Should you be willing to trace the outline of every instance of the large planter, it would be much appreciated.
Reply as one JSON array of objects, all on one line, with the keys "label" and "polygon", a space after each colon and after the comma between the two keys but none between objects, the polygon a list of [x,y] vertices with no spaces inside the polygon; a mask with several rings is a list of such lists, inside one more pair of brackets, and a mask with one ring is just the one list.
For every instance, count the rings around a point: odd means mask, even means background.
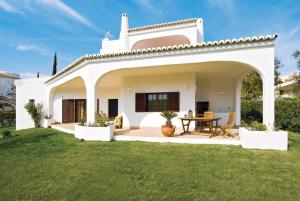
[{"label": "large planter", "polygon": [[162,127],[161,125],[161,130],[164,136],[167,137],[172,137],[174,135],[175,131],[175,126],[171,125],[163,125]]},{"label": "large planter", "polygon": [[277,150],[281,150],[286,151],[288,148],[288,132],[284,131],[251,131],[245,128],[240,127],[242,128],[239,128],[239,133],[241,145],[243,148],[254,149],[264,149]]},{"label": "large planter", "polygon": [[82,139],[88,141],[110,141],[113,139],[113,135],[115,128],[113,125],[105,127],[93,127],[81,126],[77,124],[75,124],[75,137],[79,139]]},{"label": "large planter", "polygon": [[55,123],[55,120],[51,119],[44,119],[43,122],[43,126],[44,128],[48,128],[50,126]]}]

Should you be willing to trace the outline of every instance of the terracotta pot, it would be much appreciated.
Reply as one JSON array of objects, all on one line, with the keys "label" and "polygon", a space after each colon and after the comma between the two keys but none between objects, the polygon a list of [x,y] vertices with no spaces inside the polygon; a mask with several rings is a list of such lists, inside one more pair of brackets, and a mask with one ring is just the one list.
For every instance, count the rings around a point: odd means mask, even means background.
[{"label": "terracotta pot", "polygon": [[174,135],[175,131],[175,126],[171,125],[163,125],[162,124],[161,129],[162,132],[165,137],[172,137]]}]

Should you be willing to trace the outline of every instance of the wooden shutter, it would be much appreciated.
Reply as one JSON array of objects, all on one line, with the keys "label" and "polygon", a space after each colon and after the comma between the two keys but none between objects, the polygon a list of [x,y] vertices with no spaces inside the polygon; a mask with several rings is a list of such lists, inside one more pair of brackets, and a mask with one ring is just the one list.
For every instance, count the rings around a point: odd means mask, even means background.
[{"label": "wooden shutter", "polygon": [[179,92],[172,92],[168,93],[168,110],[175,111],[179,112]]},{"label": "wooden shutter", "polygon": [[136,98],[135,103],[136,108],[136,112],[146,112],[146,94],[144,93],[136,93],[136,97],[134,98]]}]

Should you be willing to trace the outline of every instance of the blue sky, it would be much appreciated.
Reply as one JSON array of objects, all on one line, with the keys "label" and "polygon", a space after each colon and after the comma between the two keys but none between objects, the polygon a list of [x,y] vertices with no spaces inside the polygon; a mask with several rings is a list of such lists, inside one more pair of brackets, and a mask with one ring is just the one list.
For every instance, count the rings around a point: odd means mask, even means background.
[{"label": "blue sky", "polygon": [[205,41],[219,40],[260,35],[275,34],[279,35],[276,46],[276,54],[285,66],[280,70],[283,75],[297,70],[295,59],[291,56],[293,51],[300,48],[300,0],[197,0],[99,0],[0,0],[0,70],[20,73],[22,77],[33,77],[38,71],[43,75],[51,74],[54,51],[58,53],[58,69],[63,68],[77,58],[85,54],[98,53],[101,46],[101,41],[107,31],[111,31],[114,38],[119,37],[121,14],[125,12],[129,13],[129,26],[133,27],[159,23],[188,18],[201,17],[204,21]]}]

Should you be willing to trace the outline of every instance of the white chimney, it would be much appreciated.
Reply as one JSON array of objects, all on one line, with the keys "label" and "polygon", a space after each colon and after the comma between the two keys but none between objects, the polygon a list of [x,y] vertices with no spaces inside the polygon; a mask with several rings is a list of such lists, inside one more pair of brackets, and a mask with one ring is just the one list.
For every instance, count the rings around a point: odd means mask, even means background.
[{"label": "white chimney", "polygon": [[120,38],[119,36],[120,44],[120,51],[128,51],[129,49],[128,45],[129,46],[128,42],[129,44],[128,37],[128,15],[127,13],[123,13],[122,16],[121,25]]}]

